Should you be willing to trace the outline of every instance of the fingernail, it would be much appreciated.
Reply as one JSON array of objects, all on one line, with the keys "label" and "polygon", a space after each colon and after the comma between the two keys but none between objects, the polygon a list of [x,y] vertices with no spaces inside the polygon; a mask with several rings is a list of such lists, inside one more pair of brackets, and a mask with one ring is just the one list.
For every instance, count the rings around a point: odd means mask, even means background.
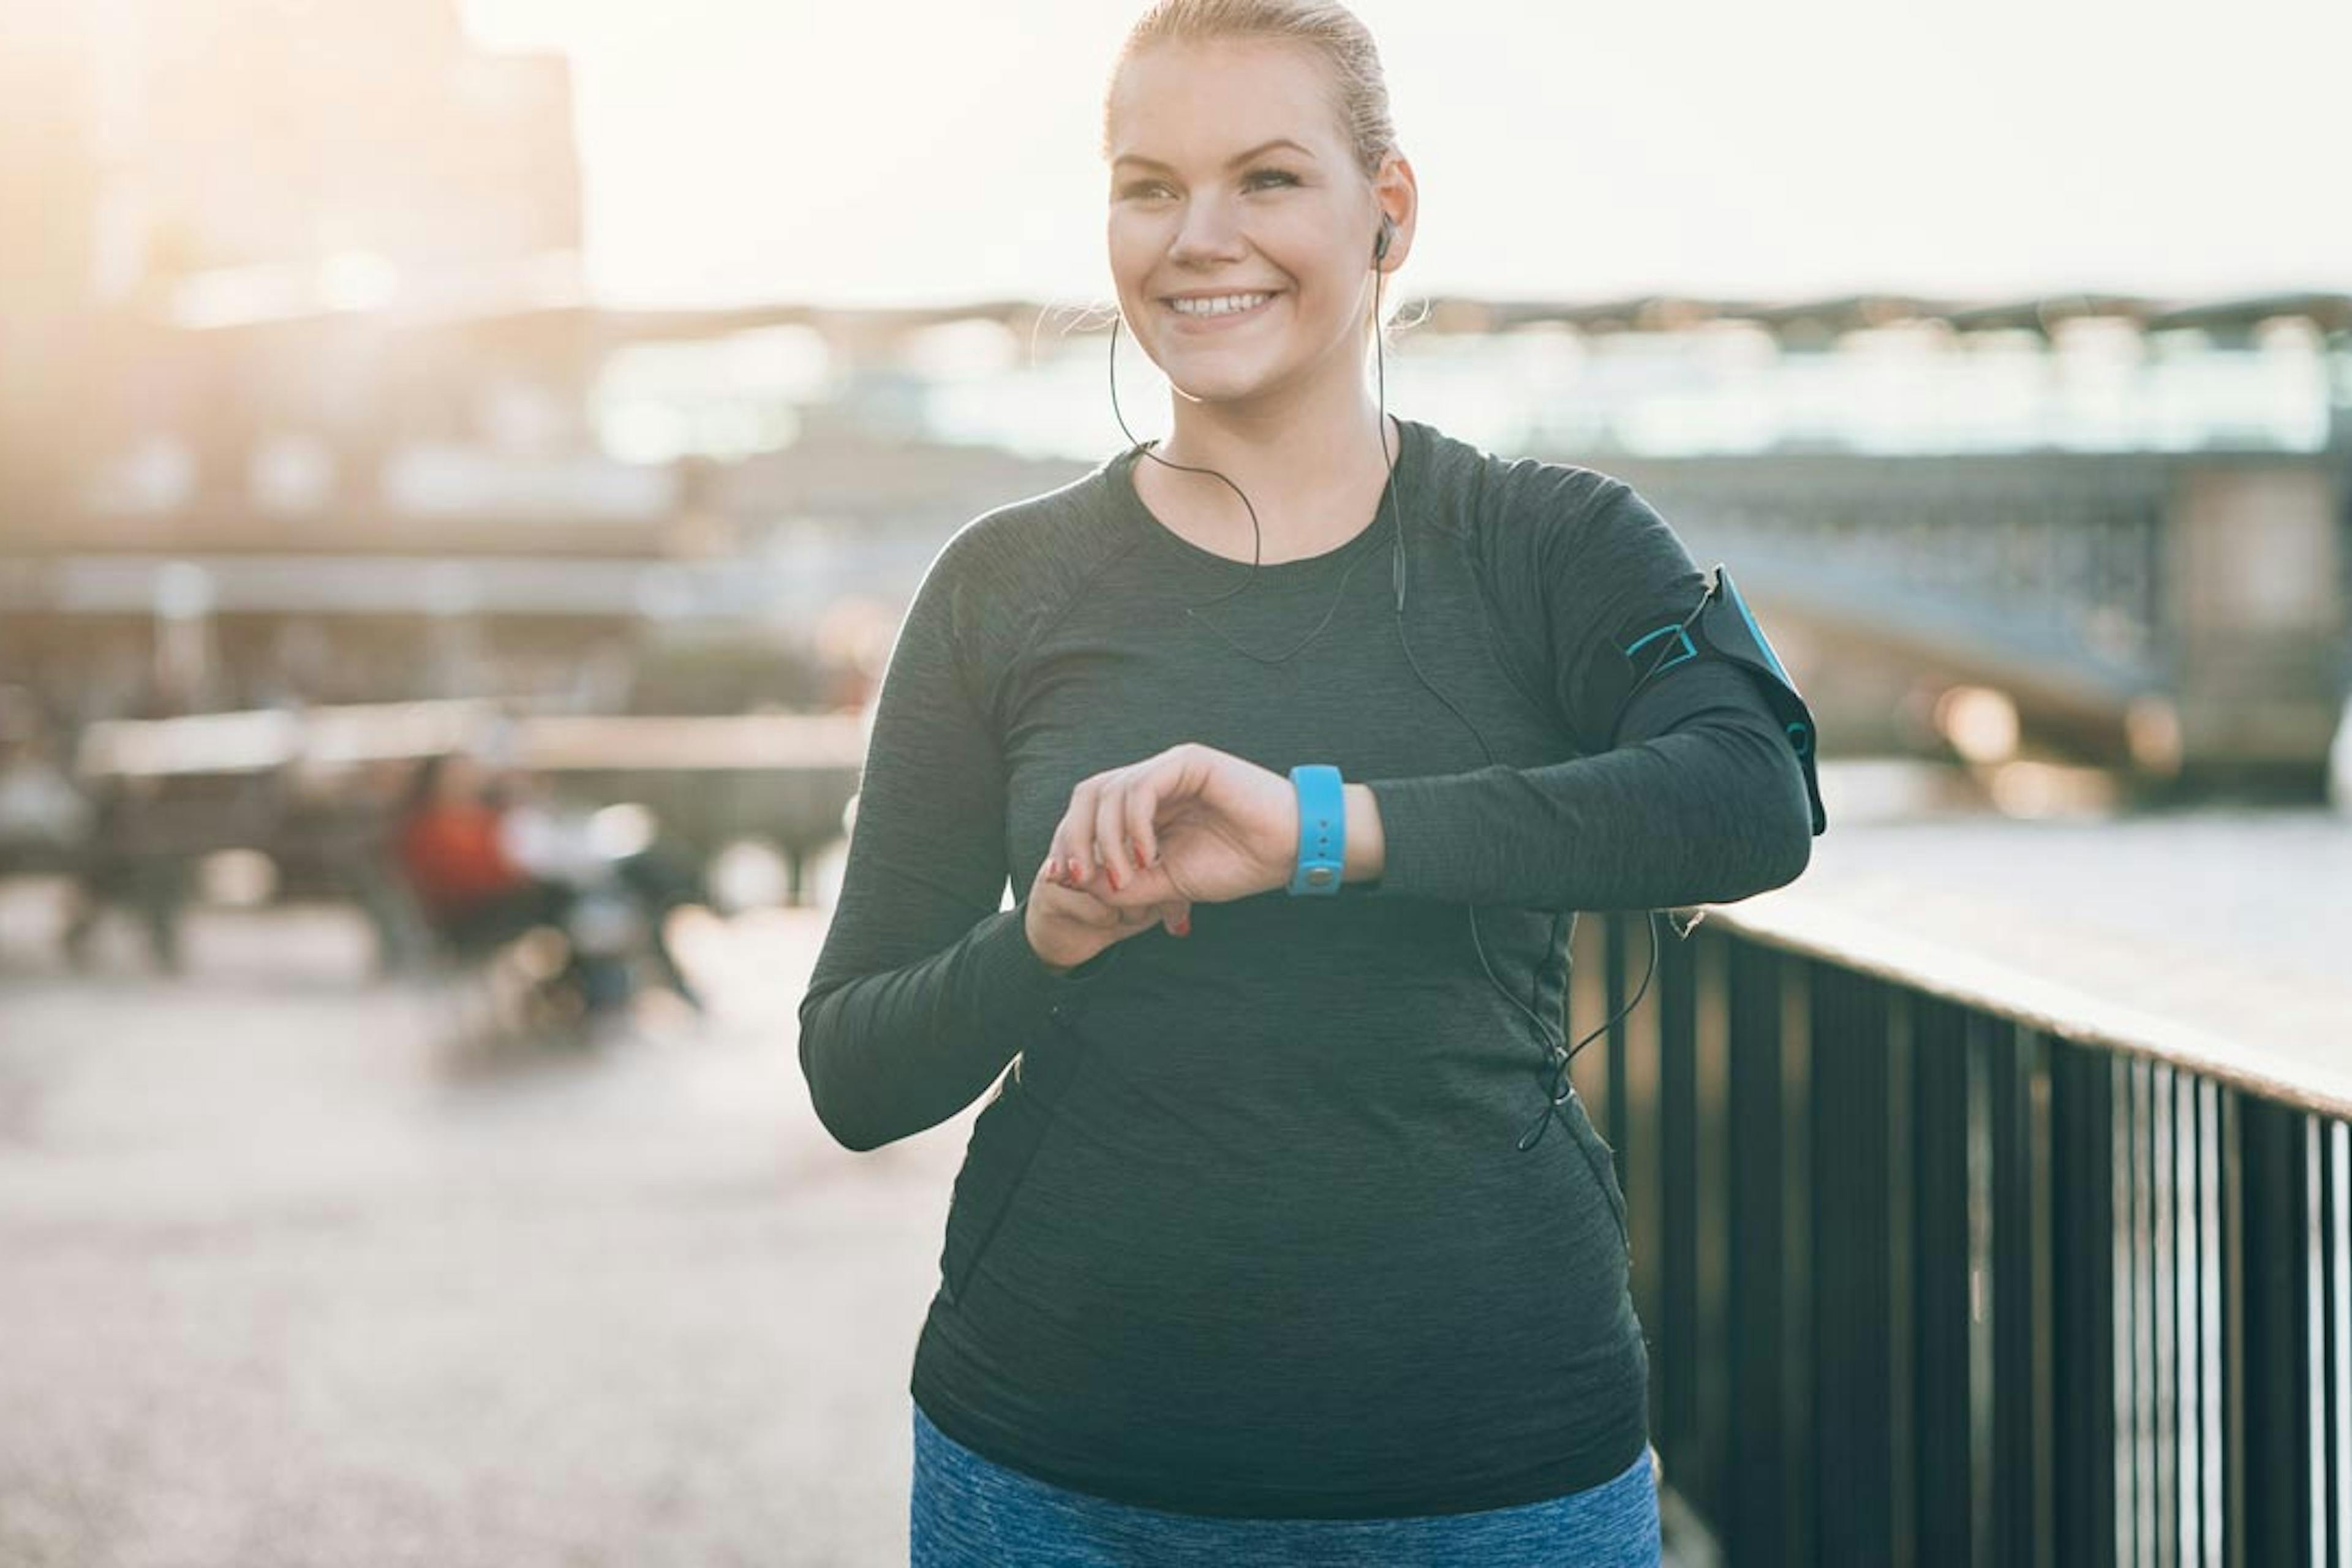
[{"label": "fingernail", "polygon": [[1150,862],[1142,847],[1139,844],[1133,850],[1135,863],[1139,869],[1148,868]]},{"label": "fingernail", "polygon": [[1069,875],[1073,880],[1085,880],[1083,864],[1079,859],[1074,857],[1068,860]]}]

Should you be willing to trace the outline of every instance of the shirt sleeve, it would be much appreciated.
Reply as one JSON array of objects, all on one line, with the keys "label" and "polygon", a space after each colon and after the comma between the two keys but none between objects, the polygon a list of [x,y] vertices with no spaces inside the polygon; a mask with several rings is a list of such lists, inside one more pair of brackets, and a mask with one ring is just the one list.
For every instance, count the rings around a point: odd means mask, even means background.
[{"label": "shirt sleeve", "polygon": [[1365,893],[1553,910],[1645,910],[1736,900],[1795,879],[1811,858],[1811,806],[1800,763],[1747,674],[1721,659],[1694,659],[1660,672],[1628,706],[1613,748],[1607,742],[1623,680],[1602,666],[1644,630],[1680,623],[1698,603],[1706,581],[1669,524],[1630,486],[1564,465],[1522,464],[1509,472],[1486,536],[1494,557],[1488,577],[1509,631],[1539,647],[1550,700],[1581,755],[1529,769],[1500,764],[1457,775],[1366,781],[1378,804],[1385,845],[1384,874]]},{"label": "shirt sleeve", "polygon": [[799,1058],[820,1121],[847,1148],[868,1150],[939,1124],[971,1103],[1051,1018],[1060,1001],[1083,992],[1118,955],[1117,944],[1062,976],[1046,968],[1025,936],[1025,892],[1012,909],[1001,909],[1007,882],[1005,767],[998,734],[974,688],[976,670],[958,630],[984,613],[992,575],[978,568],[967,534],[957,535],[933,562],[901,625],[877,695],[840,895],[799,1011]]}]

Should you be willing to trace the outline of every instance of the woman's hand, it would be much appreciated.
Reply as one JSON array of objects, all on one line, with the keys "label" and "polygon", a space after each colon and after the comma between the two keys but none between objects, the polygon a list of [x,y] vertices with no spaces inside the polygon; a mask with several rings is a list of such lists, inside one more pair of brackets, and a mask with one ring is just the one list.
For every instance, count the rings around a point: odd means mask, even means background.
[{"label": "woman's hand", "polygon": [[1069,889],[1081,889],[1114,910],[1150,914],[1165,904],[1227,901],[1286,887],[1296,861],[1299,830],[1297,792],[1287,777],[1205,745],[1187,742],[1131,765],[1093,775],[1077,785],[1050,845],[1045,874]]},{"label": "woman's hand", "polygon": [[1077,966],[1117,942],[1139,933],[1158,921],[1177,937],[1189,933],[1190,905],[1177,901],[1117,907],[1080,887],[1066,886],[1050,875],[1055,862],[1049,860],[1041,864],[1026,900],[1024,929],[1032,949],[1048,969],[1059,974]]}]

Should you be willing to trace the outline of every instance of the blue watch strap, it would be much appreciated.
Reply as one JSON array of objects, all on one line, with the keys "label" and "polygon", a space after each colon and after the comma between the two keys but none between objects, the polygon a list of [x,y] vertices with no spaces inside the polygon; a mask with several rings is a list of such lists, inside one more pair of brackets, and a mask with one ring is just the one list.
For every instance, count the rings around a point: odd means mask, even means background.
[{"label": "blue watch strap", "polygon": [[1303,763],[1289,770],[1297,792],[1300,824],[1297,867],[1287,889],[1290,894],[1337,895],[1344,879],[1345,808],[1341,774],[1336,765]]}]

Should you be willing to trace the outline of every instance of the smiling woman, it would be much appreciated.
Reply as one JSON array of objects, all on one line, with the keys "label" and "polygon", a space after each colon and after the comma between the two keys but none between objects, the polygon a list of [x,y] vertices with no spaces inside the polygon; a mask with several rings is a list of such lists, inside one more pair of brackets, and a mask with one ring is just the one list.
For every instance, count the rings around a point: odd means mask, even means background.
[{"label": "smiling woman", "polygon": [[[1124,321],[1185,399],[1281,410],[1359,402],[1376,281],[1410,255],[1417,207],[1416,176],[1396,144],[1369,37],[1358,28],[1311,28],[1312,8],[1294,10],[1290,36],[1226,32],[1220,24],[1251,16],[1247,7],[1162,7],[1139,25],[1116,68],[1105,109],[1104,149],[1111,174],[1107,249]],[[1189,449],[1181,422],[1165,460]],[[1367,250],[1377,244],[1382,259],[1368,268]]]},{"label": "smiling woman", "polygon": [[1655,1563],[1659,1551],[1643,1338],[1628,1293],[1623,1200],[1610,1153],[1566,1080],[1566,954],[1575,912],[1732,900],[1794,879],[1811,852],[1806,779],[1773,714],[1738,668],[1698,656],[1636,668],[1633,648],[1675,649],[1712,595],[1671,528],[1626,485],[1584,468],[1501,458],[1385,409],[1379,312],[1417,233],[1419,183],[1395,140],[1370,37],[1342,6],[1299,0],[1163,0],[1137,25],[1106,95],[1107,248],[1124,324],[1171,384],[1170,436],[1116,454],[1078,482],[976,519],[933,561],[899,633],[880,692],[840,898],[800,1012],[802,1062],[819,1116],[845,1145],[870,1149],[950,1118],[988,1089],[951,1201],[938,1288],[914,1360],[913,1558],[918,1564],[1397,1562]]}]

